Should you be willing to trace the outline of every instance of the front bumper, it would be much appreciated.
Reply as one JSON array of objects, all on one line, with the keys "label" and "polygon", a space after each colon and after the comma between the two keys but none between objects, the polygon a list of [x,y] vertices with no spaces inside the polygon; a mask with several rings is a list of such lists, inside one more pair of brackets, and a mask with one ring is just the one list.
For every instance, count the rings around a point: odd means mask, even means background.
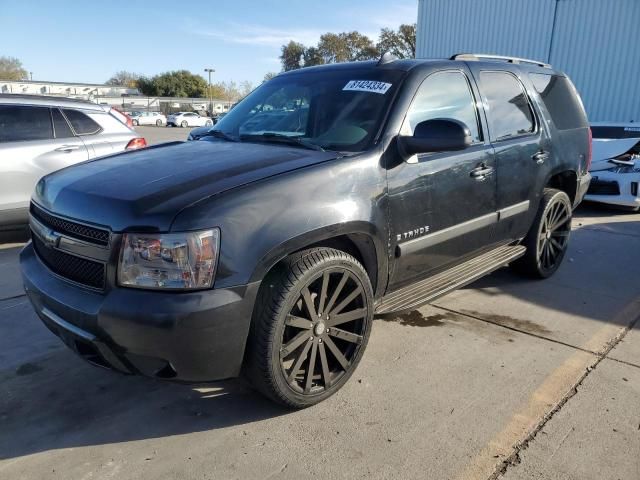
[{"label": "front bumper", "polygon": [[38,315],[48,328],[77,353],[89,362],[125,373],[138,374],[187,382],[205,382],[238,376],[241,368],[254,304],[260,282],[231,288],[179,293],[149,291],[125,288],[114,288],[102,294],[75,285],[58,277],[44,266],[29,243],[20,254],[20,260],[25,290]]}]

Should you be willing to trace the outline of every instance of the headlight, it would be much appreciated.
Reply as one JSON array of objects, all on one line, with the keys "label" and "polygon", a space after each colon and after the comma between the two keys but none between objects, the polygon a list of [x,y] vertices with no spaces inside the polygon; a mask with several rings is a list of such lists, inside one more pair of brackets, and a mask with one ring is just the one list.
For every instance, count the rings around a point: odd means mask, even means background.
[{"label": "headlight", "polygon": [[118,271],[118,284],[124,286],[153,289],[196,289],[211,288],[214,279],[220,240],[220,233],[218,228],[204,231],[163,234],[136,234],[128,233],[123,235]]}]

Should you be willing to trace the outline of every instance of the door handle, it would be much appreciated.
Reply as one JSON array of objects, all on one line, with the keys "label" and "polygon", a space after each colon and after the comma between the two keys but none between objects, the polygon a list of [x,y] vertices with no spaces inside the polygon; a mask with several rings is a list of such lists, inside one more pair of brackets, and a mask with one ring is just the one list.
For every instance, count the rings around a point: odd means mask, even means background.
[{"label": "door handle", "polygon": [[68,153],[74,151],[79,150],[80,148],[80,146],[76,145],[63,145],[63,146],[56,148],[55,151]]},{"label": "door handle", "polygon": [[532,156],[532,159],[538,164],[542,164],[548,159],[550,155],[549,153],[544,151],[540,151]]},{"label": "door handle", "polygon": [[56,148],[55,151],[60,152],[71,153],[69,152],[75,151],[80,149],[80,146],[76,145],[63,145],[63,146]]},{"label": "door handle", "polygon": [[479,181],[485,180],[487,176],[491,175],[492,174],[494,170],[492,167],[488,167],[484,165],[482,165],[470,171],[470,176],[475,179]]}]

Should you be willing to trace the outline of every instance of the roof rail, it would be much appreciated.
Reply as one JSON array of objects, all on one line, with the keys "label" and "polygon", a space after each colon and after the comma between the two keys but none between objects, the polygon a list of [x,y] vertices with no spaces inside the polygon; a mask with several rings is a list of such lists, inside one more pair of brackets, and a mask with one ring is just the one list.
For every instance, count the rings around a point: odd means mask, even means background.
[{"label": "roof rail", "polygon": [[450,60],[473,61],[478,61],[482,59],[499,60],[514,64],[527,63],[536,65],[541,67],[548,68],[552,68],[551,65],[546,63],[535,60],[521,58],[515,57],[486,54],[460,53],[454,55],[450,57]]}]

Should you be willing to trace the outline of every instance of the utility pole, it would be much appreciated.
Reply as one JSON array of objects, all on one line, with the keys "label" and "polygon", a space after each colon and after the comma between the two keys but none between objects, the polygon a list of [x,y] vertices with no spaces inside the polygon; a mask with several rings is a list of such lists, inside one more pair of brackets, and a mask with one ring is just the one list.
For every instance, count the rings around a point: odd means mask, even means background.
[{"label": "utility pole", "polygon": [[212,96],[211,85],[211,74],[216,71],[214,70],[216,69],[209,68],[205,68],[204,71],[208,73],[208,87],[209,107],[209,115],[213,116]]},{"label": "utility pole", "polygon": [[30,81],[33,81],[33,72],[29,72],[30,76]]}]

